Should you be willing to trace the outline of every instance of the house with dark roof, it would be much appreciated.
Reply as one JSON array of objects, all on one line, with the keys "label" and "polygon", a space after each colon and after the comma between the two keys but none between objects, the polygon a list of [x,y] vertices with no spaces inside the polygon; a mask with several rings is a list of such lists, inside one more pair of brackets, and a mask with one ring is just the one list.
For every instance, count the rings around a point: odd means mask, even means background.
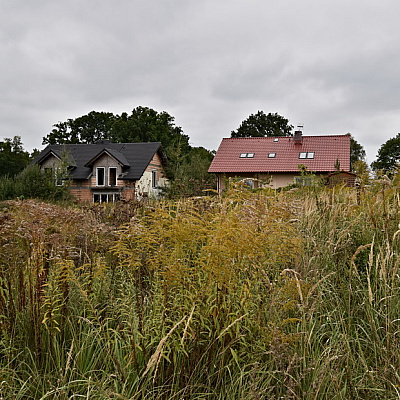
[{"label": "house with dark roof", "polygon": [[350,173],[350,135],[303,136],[302,131],[296,131],[293,137],[262,137],[228,138],[223,139],[207,172],[216,174],[219,193],[223,191],[228,178],[235,177],[244,179],[248,185],[255,188],[263,186],[274,188],[283,187],[301,180],[301,168],[318,176],[325,176],[338,170]]},{"label": "house with dark roof", "polygon": [[120,199],[131,200],[146,197],[158,198],[161,194],[162,188],[168,185],[168,181],[166,177],[164,168],[166,163],[166,158],[160,143],[113,143],[106,141],[100,141],[93,144],[71,144],[49,145],[32,161],[37,164],[43,169],[54,173],[58,185],[63,183],[58,172],[62,169],[67,170],[67,176],[61,178],[68,179],[71,193],[78,201],[94,203],[113,202]]}]

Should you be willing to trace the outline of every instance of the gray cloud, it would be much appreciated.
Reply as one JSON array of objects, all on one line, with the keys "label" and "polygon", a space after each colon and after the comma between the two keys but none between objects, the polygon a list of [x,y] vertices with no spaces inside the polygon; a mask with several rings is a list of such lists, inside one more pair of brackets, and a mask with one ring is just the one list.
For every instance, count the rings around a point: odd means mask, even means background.
[{"label": "gray cloud", "polygon": [[261,110],[279,113],[290,119],[292,124],[304,123],[306,134],[330,134],[351,132],[366,149],[369,161],[373,160],[380,145],[399,131],[400,119],[399,107],[400,33],[397,20],[400,4],[393,0],[385,1],[384,5],[371,0],[337,1],[333,2],[281,0],[277,2],[226,0],[215,1],[173,0],[138,1],[118,0],[113,3],[103,0],[51,2],[42,0],[33,2],[0,0],[0,112],[0,138],[20,135],[26,148],[41,147],[41,140],[56,122],[80,116],[94,110],[116,112],[129,111],[140,105],[171,113],[195,145],[216,149],[221,139],[230,135],[249,114]]}]

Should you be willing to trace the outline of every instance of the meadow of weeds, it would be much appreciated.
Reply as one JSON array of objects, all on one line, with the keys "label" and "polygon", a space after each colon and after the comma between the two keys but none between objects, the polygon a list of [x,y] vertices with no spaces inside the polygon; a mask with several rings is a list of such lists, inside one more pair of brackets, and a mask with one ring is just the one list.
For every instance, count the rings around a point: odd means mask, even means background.
[{"label": "meadow of weeds", "polygon": [[367,189],[333,188],[313,188],[284,192],[252,192],[235,185],[225,196],[134,204],[120,204],[78,208],[61,206],[30,200],[0,202],[0,399],[370,399],[400,399],[400,279],[399,275],[400,215],[400,191],[383,179]]}]

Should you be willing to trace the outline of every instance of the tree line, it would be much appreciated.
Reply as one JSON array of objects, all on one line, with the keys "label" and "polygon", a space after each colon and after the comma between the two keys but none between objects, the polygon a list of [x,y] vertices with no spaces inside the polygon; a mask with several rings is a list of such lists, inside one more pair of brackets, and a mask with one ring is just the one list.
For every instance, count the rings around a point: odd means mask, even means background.
[{"label": "tree line", "polygon": [[[183,132],[182,128],[175,124],[175,118],[165,111],[159,112],[151,108],[139,106],[133,109],[130,114],[125,112],[119,115],[109,112],[92,111],[85,115],[54,124],[51,131],[43,138],[43,144],[75,144],[79,143],[88,144],[103,140],[119,143],[148,142],[161,142],[164,150],[169,161],[165,171],[172,183],[170,189],[171,195],[199,195],[205,190],[213,188],[214,178],[207,171],[215,153],[203,147],[194,147],[189,144],[190,137]],[[231,132],[231,137],[261,137],[292,136],[294,127],[290,124],[288,119],[276,113],[265,113],[260,110],[243,120],[237,129]],[[13,138],[6,138],[0,142],[0,177],[8,178],[8,189],[13,185],[9,183],[22,173],[38,153],[38,149],[30,153],[24,150],[22,142],[18,135]],[[376,173],[380,171],[391,176],[398,167],[400,159],[400,133],[382,145],[378,152],[377,159],[370,166]],[[351,136],[351,165],[354,172],[364,171],[370,169],[365,160],[366,153],[363,146]],[[47,182],[41,187],[49,187]],[[30,171],[33,175],[40,173]]]}]

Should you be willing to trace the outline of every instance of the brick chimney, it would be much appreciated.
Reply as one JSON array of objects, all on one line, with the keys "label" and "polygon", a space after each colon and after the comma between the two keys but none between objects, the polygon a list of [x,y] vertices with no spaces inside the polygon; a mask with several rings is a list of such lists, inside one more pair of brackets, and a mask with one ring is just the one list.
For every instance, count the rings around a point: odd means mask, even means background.
[{"label": "brick chimney", "polygon": [[303,137],[302,136],[302,131],[298,130],[294,132],[294,140],[295,144],[302,144]]}]

